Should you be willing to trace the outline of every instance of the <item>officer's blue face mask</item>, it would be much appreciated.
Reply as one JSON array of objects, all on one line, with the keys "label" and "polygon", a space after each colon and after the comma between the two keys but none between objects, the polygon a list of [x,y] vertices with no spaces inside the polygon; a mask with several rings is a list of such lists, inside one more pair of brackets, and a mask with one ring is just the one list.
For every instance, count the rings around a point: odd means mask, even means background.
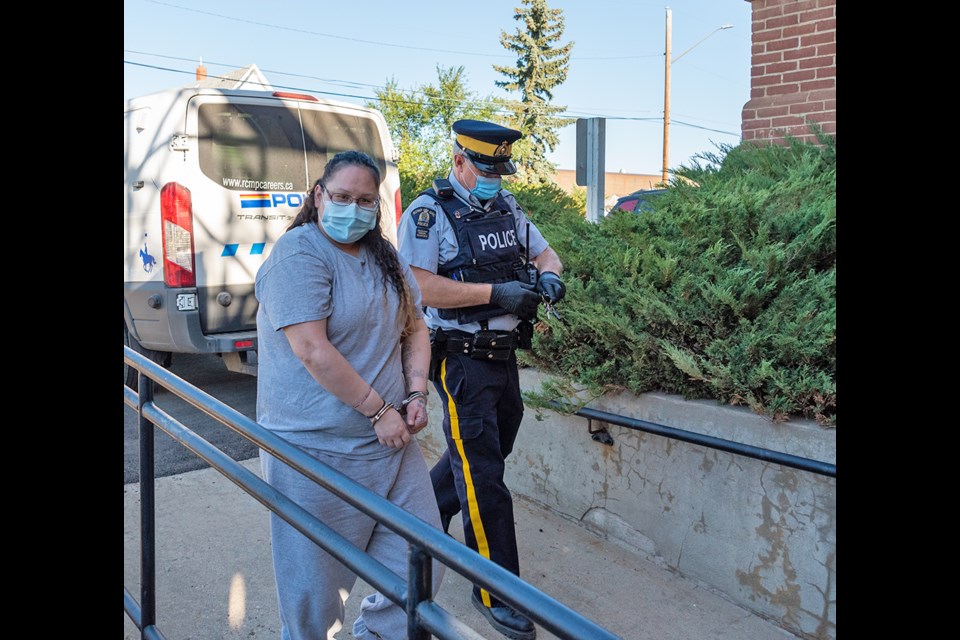
[{"label": "officer's blue face mask", "polygon": [[469,192],[480,200],[486,200],[495,196],[501,188],[502,182],[502,178],[488,178],[477,173],[472,167],[472,163],[467,159],[468,164],[471,166],[471,172],[474,173],[476,180],[476,186]]},{"label": "officer's blue face mask", "polygon": [[354,243],[376,226],[377,212],[368,210],[358,207],[356,201],[346,205],[333,202],[328,198],[324,196],[324,208],[320,222],[323,229],[330,238],[338,242],[346,244]]}]

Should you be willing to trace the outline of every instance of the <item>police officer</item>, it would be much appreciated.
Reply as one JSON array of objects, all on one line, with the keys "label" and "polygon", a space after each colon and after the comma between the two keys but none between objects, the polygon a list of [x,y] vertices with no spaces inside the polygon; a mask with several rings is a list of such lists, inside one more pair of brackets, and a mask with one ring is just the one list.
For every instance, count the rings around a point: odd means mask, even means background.
[{"label": "police officer", "polygon": [[[426,321],[434,337],[434,383],[444,410],[443,430],[448,448],[430,472],[445,531],[454,515],[461,513],[466,545],[517,575],[520,573],[511,494],[504,481],[504,460],[512,450],[524,410],[518,376],[515,348],[528,348],[539,301],[559,302],[565,294],[561,261],[509,191],[502,189],[501,176],[517,172],[511,157],[512,146],[523,133],[493,123],[474,120],[455,121],[452,166],[448,179],[434,181],[434,187],[420,194],[403,213],[398,231],[399,251],[409,263],[421,289]],[[532,621],[475,585],[472,602],[498,632],[518,640],[532,640],[537,634]]]}]

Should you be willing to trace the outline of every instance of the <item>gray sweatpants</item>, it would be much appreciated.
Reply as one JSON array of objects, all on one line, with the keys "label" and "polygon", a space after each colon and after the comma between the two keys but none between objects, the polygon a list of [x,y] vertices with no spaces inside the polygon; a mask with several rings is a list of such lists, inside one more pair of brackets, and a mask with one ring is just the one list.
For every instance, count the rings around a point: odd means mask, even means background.
[{"label": "gray sweatpants", "polygon": [[[343,625],[346,601],[357,579],[356,575],[271,511],[272,552],[283,640],[331,640]],[[399,576],[407,577],[409,545],[406,540],[261,449],[260,454],[262,474],[266,481],[359,548],[364,550]],[[351,460],[303,447],[306,452],[440,530],[440,517],[428,470],[415,438],[404,448],[387,457],[375,460]],[[364,598],[352,631],[355,638],[399,640],[407,637],[407,618],[404,610],[376,591]],[[445,567],[435,559],[433,563],[434,597],[439,588]]]}]

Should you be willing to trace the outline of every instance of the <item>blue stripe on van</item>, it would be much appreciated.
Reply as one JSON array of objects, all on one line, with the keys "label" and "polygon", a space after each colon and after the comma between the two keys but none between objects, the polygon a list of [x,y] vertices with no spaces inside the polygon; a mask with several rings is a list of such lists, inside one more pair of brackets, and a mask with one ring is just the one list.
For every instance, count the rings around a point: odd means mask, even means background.
[{"label": "blue stripe on van", "polygon": [[[230,257],[238,255],[241,244],[236,244],[230,244],[224,245],[221,253],[221,257]],[[262,255],[265,249],[266,243],[255,243],[250,246],[249,255]]]}]

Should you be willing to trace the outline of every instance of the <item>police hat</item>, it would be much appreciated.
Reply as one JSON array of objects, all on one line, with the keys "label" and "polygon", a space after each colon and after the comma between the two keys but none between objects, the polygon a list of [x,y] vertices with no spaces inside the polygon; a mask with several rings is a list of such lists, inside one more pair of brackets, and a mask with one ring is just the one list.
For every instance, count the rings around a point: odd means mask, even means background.
[{"label": "police hat", "polygon": [[516,167],[510,159],[513,143],[524,135],[519,131],[504,127],[494,123],[475,120],[463,119],[453,123],[452,128],[457,135],[456,142],[466,155],[475,165],[481,171],[503,175],[510,175],[516,173]]}]

